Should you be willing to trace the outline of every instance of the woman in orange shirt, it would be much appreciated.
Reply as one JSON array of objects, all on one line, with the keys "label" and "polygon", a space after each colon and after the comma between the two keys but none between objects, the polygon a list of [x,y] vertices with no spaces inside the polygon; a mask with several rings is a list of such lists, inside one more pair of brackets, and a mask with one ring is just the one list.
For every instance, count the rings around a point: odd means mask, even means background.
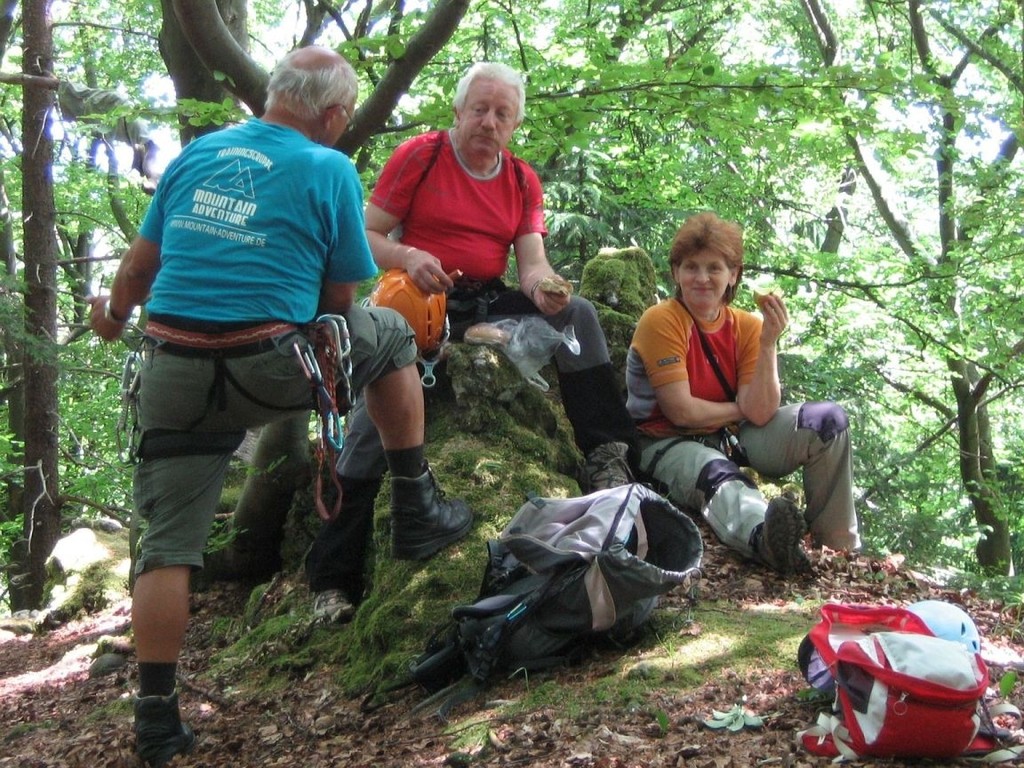
[{"label": "woman in orange shirt", "polygon": [[[684,223],[673,240],[669,257],[676,294],[647,310],[639,321],[627,359],[628,408],[640,431],[640,470],[657,481],[679,506],[699,508],[714,532],[725,544],[786,574],[803,569],[808,562],[801,543],[808,529],[813,543],[851,552],[861,547],[853,502],[849,421],[842,407],[831,401],[782,406],[776,345],[789,320],[783,298],[774,294],[757,297],[762,316],[731,307],[743,272],[742,228],[709,212],[696,215]],[[746,464],[766,476],[780,478],[802,467],[806,503],[803,511],[786,495],[767,501],[741,469]]]}]

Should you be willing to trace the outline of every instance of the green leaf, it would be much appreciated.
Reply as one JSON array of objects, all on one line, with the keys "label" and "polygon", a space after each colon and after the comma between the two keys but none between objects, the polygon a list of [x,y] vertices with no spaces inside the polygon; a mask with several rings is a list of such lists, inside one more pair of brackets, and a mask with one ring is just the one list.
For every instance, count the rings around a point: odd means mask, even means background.
[{"label": "green leaf", "polygon": [[744,727],[759,728],[763,726],[763,720],[761,717],[748,713],[744,713]]},{"label": "green leaf", "polygon": [[728,711],[713,709],[711,718],[705,719],[703,722],[706,727],[717,730],[724,728],[731,732],[738,732],[746,728],[760,728],[763,724],[762,719],[746,710],[741,704],[736,704]]},{"label": "green leaf", "polygon": [[1000,677],[999,682],[999,689],[1001,696],[1008,697],[1011,693],[1018,680],[1018,675],[1016,671],[1010,670]]},{"label": "green leaf", "polygon": [[662,733],[666,733],[668,731],[670,723],[669,717],[665,711],[659,709],[654,713],[659,727]]}]

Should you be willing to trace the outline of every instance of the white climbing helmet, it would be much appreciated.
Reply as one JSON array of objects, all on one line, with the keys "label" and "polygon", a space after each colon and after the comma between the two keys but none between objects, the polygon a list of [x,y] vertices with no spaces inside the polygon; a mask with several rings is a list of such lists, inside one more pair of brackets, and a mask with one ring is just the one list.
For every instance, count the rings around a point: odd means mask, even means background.
[{"label": "white climbing helmet", "polygon": [[968,614],[959,606],[940,600],[925,600],[908,605],[907,609],[921,618],[936,637],[961,643],[972,653],[980,653],[980,635],[974,622]]}]

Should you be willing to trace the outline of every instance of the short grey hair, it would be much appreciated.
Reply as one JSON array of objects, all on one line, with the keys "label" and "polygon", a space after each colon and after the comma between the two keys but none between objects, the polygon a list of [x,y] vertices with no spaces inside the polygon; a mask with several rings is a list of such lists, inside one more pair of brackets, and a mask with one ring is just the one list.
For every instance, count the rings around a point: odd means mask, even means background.
[{"label": "short grey hair", "polygon": [[311,56],[308,49],[300,48],[292,51],[283,58],[275,68],[269,80],[266,107],[268,111],[276,107],[282,107],[303,119],[312,119],[329,107],[336,104],[350,105],[354,102],[358,92],[358,79],[352,66],[341,56],[330,56],[326,48],[323,56]]},{"label": "short grey hair", "polygon": [[470,86],[474,80],[479,78],[499,81],[516,89],[518,99],[516,120],[517,124],[523,120],[525,113],[525,86],[523,77],[518,71],[504,64],[491,62],[477,62],[467,71],[460,80],[457,86],[454,99],[454,108],[461,111],[465,105],[467,94]]}]

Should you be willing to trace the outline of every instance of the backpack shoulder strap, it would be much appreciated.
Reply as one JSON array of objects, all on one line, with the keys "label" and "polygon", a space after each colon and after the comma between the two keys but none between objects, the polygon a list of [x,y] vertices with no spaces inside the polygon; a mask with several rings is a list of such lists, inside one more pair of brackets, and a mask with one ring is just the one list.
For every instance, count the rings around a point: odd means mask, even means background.
[{"label": "backpack shoulder strap", "polygon": [[525,594],[508,609],[500,619],[492,623],[465,649],[467,665],[469,674],[480,683],[485,683],[497,668],[501,659],[502,651],[508,644],[510,639],[524,623],[546,600],[550,596],[559,593],[583,574],[587,566],[582,560],[578,563],[553,571],[537,586]]},{"label": "backpack shoulder strap", "polygon": [[727,397],[731,401],[735,401],[737,396],[736,392],[728,381],[723,373],[716,355],[698,322],[689,309],[682,300],[677,298],[678,303],[692,319],[694,328],[698,336],[703,352],[722,388]]},{"label": "backpack shoulder strap", "polygon": [[978,762],[989,764],[1017,761],[1024,755],[1024,745],[1012,743],[1010,731],[995,725],[993,718],[1007,716],[1016,720],[1016,725],[1020,726],[1022,719],[1021,711],[1009,701],[990,705],[982,698],[979,702],[978,711],[982,723],[975,741],[965,754]]},{"label": "backpack shoulder strap", "polygon": [[433,144],[432,150],[425,166],[410,195],[410,200],[414,198],[421,185],[436,163],[446,139],[447,131],[438,131]]},{"label": "backpack shoulder strap", "polygon": [[433,713],[443,722],[447,722],[451,712],[456,706],[481,694],[486,687],[470,677],[466,676],[456,681],[447,687],[432,694],[410,710],[410,716],[417,716],[437,706]]},{"label": "backpack shoulder strap", "polygon": [[[431,153],[425,166],[410,195],[410,200],[414,198],[418,190],[436,163],[448,136],[447,131],[443,130],[437,132]],[[523,166],[525,162],[506,149],[502,151],[506,159],[512,164],[516,177],[518,185],[523,195],[524,206],[528,189],[528,184]]]},{"label": "backpack shoulder strap", "polygon": [[525,172],[523,168],[526,162],[506,150],[507,155],[511,162],[516,176],[517,182],[525,198],[528,188]]}]

